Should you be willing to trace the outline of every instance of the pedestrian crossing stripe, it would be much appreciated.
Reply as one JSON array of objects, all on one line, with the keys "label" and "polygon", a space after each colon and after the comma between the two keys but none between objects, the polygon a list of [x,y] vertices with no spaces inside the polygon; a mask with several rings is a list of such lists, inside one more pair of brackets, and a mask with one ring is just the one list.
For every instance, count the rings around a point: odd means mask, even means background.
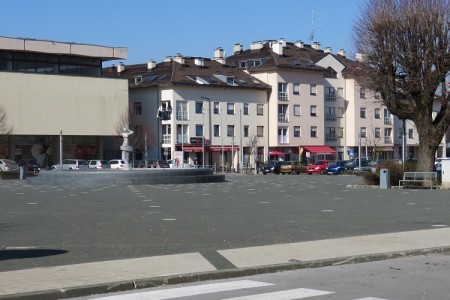
[{"label": "pedestrian crossing stripe", "polygon": [[275,300],[273,299],[280,300],[292,300],[324,295],[333,294],[333,292],[301,288],[297,288],[299,289],[294,289],[275,292],[245,296],[230,298],[222,299],[225,300]]}]

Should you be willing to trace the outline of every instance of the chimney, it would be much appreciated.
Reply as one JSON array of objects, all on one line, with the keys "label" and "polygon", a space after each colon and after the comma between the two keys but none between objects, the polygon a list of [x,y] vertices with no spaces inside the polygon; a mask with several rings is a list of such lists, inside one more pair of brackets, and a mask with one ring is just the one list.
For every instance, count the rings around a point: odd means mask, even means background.
[{"label": "chimney", "polygon": [[296,41],[294,45],[298,47],[299,48],[304,48],[304,43],[301,41]]},{"label": "chimney", "polygon": [[330,47],[326,47],[324,50],[325,53],[331,53],[332,52],[332,48]]},{"label": "chimney", "polygon": [[124,71],[125,70],[125,66],[121,61],[117,67],[117,73],[120,73]]},{"label": "chimney", "polygon": [[314,43],[311,45],[312,48],[316,50],[320,50],[320,43],[316,42],[312,42]]},{"label": "chimney", "polygon": [[174,61],[182,65],[185,65],[185,58],[179,53],[177,53],[173,58]]},{"label": "chimney", "polygon": [[281,42],[275,42],[272,44],[272,48],[273,52],[274,52],[280,56],[284,55],[283,54],[283,43]]},{"label": "chimney", "polygon": [[204,59],[202,58],[195,58],[194,61],[195,65],[200,66],[198,67],[203,67],[204,65]]},{"label": "chimney", "polygon": [[346,57],[346,53],[344,49],[341,49],[336,53],[341,56]]},{"label": "chimney", "polygon": [[363,59],[363,54],[361,53],[356,53],[355,57],[356,61],[361,62],[363,62],[364,58]]},{"label": "chimney", "polygon": [[243,46],[241,44],[237,43],[238,44],[235,44],[233,48],[233,52],[235,55],[241,53],[243,49]]},{"label": "chimney", "polygon": [[279,41],[279,43],[281,43],[283,47],[286,47],[287,44],[285,38],[280,38]]},{"label": "chimney", "polygon": [[224,51],[221,47],[219,47],[214,50],[214,56],[213,60],[218,62],[222,64],[225,64]]},{"label": "chimney", "polygon": [[251,47],[250,45],[250,50],[258,50],[263,48],[263,43],[259,41],[257,42],[252,42]]},{"label": "chimney", "polygon": [[154,69],[156,66],[156,62],[152,60],[151,60],[147,62],[147,69],[150,70]]}]

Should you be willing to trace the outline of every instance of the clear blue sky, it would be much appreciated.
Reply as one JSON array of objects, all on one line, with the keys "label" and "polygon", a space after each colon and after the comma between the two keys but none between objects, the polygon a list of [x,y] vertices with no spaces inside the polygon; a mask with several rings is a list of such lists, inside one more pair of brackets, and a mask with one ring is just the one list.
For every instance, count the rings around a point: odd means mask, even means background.
[{"label": "clear blue sky", "polygon": [[179,53],[188,56],[212,57],[215,48],[222,47],[227,55],[231,55],[234,43],[240,43],[247,49],[252,41],[256,41],[283,38],[291,42],[301,40],[311,44],[310,36],[314,28],[314,40],[320,43],[322,48],[331,47],[334,53],[340,49],[345,49],[349,55],[354,53],[352,41],[352,26],[359,14],[361,5],[366,0],[239,0],[218,1],[210,0],[78,0],[74,1],[60,0],[1,0],[0,36],[28,38],[99,45],[128,48],[128,60],[123,60],[125,64],[143,63],[151,59],[161,62],[165,57]]}]

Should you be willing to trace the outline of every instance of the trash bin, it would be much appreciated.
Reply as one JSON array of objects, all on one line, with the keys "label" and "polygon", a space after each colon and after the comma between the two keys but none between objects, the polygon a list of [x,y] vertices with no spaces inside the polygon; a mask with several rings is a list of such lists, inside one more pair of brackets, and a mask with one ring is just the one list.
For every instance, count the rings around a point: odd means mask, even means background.
[{"label": "trash bin", "polygon": [[387,189],[391,187],[390,182],[390,169],[380,169],[380,189]]},{"label": "trash bin", "polygon": [[27,177],[27,166],[21,166],[19,167],[20,173],[20,180],[25,180]]}]

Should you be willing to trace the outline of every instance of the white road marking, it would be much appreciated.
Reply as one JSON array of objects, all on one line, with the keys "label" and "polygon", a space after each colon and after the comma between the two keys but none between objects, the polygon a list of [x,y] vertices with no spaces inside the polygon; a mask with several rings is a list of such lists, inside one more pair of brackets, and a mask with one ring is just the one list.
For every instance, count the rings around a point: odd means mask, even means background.
[{"label": "white road marking", "polygon": [[151,208],[159,208],[161,206],[148,206]]},{"label": "white road marking", "polygon": [[37,203],[26,203],[29,205],[37,205]]},{"label": "white road marking", "polygon": [[320,210],[323,212],[334,212],[334,210]]},{"label": "white road marking", "polygon": [[176,219],[174,218],[166,218],[168,219],[163,219],[163,221],[176,221]]},{"label": "white road marking", "polygon": [[281,300],[292,300],[324,295],[333,294],[333,292],[317,290],[301,288],[297,288],[299,289],[294,289],[290,290],[275,292],[260,294],[246,296],[230,298],[222,299],[225,300],[274,300],[272,299]]},{"label": "white road marking", "polygon": [[120,295],[105,297],[97,298],[95,299],[114,300],[158,300],[169,299],[192,296],[220,292],[259,287],[270,286],[274,284],[261,282],[246,280],[241,281],[237,281],[221,283],[198,285],[194,286],[152,291],[131,294],[125,295]]},{"label": "white road marking", "polygon": [[433,225],[430,226],[434,227],[446,227],[449,225],[440,224],[437,224]]},{"label": "white road marking", "polygon": [[387,299],[381,298],[368,297],[364,298],[354,299],[355,300],[389,300]]}]

